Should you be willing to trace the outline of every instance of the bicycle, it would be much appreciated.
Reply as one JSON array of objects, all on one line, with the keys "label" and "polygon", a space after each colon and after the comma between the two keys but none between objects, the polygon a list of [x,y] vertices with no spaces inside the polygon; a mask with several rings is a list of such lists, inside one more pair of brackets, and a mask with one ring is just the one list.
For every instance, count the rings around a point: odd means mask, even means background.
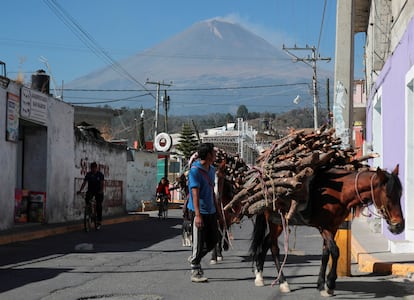
[{"label": "bicycle", "polygon": [[[96,205],[96,201],[94,196],[89,202],[85,201],[84,214],[84,228],[85,232],[89,232],[92,228],[92,224],[96,231],[98,228],[97,220]],[[86,193],[85,196],[86,198]]]},{"label": "bicycle", "polygon": [[159,218],[161,218],[166,219],[168,216],[168,207],[169,201],[168,196],[164,195],[157,195],[157,199],[158,197],[160,207],[159,212]]}]

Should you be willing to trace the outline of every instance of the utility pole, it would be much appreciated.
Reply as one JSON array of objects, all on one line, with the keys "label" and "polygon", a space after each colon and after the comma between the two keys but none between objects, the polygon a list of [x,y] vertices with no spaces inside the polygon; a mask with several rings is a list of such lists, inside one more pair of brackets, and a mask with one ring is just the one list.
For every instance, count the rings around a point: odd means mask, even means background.
[{"label": "utility pole", "polygon": [[[164,108],[165,116],[164,130],[167,134],[168,132],[168,117],[169,103],[170,99],[168,95],[167,97],[167,92],[168,91],[164,90],[163,104]],[[164,176],[168,178],[168,155],[165,155],[164,168]]]},{"label": "utility pole", "polygon": [[[173,84],[166,84],[162,82],[162,83],[158,81],[159,82],[152,82],[147,80],[145,84],[150,84],[157,85],[156,101],[155,116],[154,135],[153,140],[155,143],[155,139],[158,133],[158,126],[159,110],[160,92],[160,87],[163,86],[170,86]],[[155,144],[153,147],[154,151],[155,149]]]},{"label": "utility pole", "polygon": [[165,122],[164,129],[167,134],[168,132],[168,112],[170,105],[170,98],[171,97],[167,96],[167,92],[168,91],[164,90],[164,94],[163,103],[165,115]]},{"label": "utility pole", "polygon": [[[314,117],[314,129],[318,128],[318,97],[317,76],[317,61],[321,60],[330,61],[331,59],[330,57],[324,58],[320,57],[315,46],[311,47],[307,46],[302,48],[298,47],[288,48],[283,45],[283,49],[292,57],[294,62],[301,61],[313,68],[313,73],[312,83],[313,87],[313,95]],[[312,56],[308,57],[300,58],[289,51],[295,51],[300,50],[312,51]]]},{"label": "utility pole", "polygon": [[332,119],[330,105],[330,93],[329,82],[329,78],[327,78],[326,87],[327,106],[328,115],[328,119],[329,127],[332,127]]}]

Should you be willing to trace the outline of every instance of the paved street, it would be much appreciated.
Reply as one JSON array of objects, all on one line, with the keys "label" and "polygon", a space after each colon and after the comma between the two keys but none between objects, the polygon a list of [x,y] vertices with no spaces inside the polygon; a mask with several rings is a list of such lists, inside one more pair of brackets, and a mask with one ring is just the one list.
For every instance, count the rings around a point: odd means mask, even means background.
[{"label": "paved street", "polygon": [[[187,259],[190,254],[190,248],[181,246],[181,210],[170,210],[170,219],[160,221],[156,216],[146,220],[105,226],[101,231],[86,233],[80,231],[34,240],[0,246],[0,299],[63,299],[232,299],[322,299],[316,287],[321,245],[321,238],[315,229],[304,227],[297,228],[296,241],[292,232],[290,239],[290,247],[296,246],[289,255],[284,270],[288,278],[292,292],[288,294],[281,294],[277,286],[271,287],[270,284],[275,277],[275,269],[269,260],[265,265],[266,287],[254,287],[251,263],[246,255],[249,245],[252,226],[249,220],[232,229],[234,237],[233,248],[224,253],[224,261],[216,265],[209,265],[209,255],[203,260],[205,273],[209,279],[208,283],[191,283],[189,267]],[[391,276],[377,276],[357,272],[357,265],[352,265],[352,277],[338,279],[335,299],[414,299],[408,295],[414,295],[414,282],[407,278],[395,278]]]}]

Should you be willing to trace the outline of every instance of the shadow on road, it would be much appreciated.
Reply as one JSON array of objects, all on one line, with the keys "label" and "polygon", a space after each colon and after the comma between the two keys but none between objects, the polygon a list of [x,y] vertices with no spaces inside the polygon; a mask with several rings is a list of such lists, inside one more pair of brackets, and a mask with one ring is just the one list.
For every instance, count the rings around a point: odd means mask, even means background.
[{"label": "shadow on road", "polygon": [[[10,290],[35,282],[40,282],[57,276],[63,273],[70,271],[70,269],[66,269],[36,268],[26,268],[22,269],[4,269],[0,270],[0,279],[1,283],[0,288],[0,293]],[[34,277],[37,280],[33,280]]]},{"label": "shadow on road", "polygon": [[13,243],[0,246],[0,293],[12,289],[34,282],[40,281],[51,278],[68,271],[68,269],[60,268],[53,269],[49,268],[42,269],[24,267],[35,261],[40,261],[51,259],[73,253],[80,253],[74,249],[78,244],[93,244],[93,250],[84,252],[92,253],[105,252],[123,252],[138,251],[165,240],[173,238],[181,234],[181,229],[182,219],[172,217],[161,220],[157,218],[151,217],[145,220],[108,225],[104,226],[101,230],[89,232],[77,231],[34,240]]}]

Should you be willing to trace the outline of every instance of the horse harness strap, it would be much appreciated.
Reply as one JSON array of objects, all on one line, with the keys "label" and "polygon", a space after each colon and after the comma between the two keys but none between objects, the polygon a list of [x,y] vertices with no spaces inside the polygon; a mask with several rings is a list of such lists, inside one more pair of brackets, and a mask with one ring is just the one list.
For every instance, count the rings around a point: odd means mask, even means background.
[{"label": "horse harness strap", "polygon": [[[389,214],[385,205],[384,205],[381,200],[381,207],[378,206],[375,200],[374,189],[373,184],[374,178],[378,175],[376,174],[375,174],[371,176],[370,181],[370,190],[372,203],[374,204],[377,210],[380,214],[384,216],[384,218],[388,218]],[[358,198],[362,205],[368,207],[368,203],[364,203],[363,199],[362,199],[358,189],[358,181],[359,175],[366,170],[362,170],[357,173],[357,174],[355,178],[355,191]]]},{"label": "horse harness strap", "polygon": [[[377,176],[377,174],[374,174],[371,178],[371,193],[373,200],[374,204],[379,212],[386,220],[390,220],[390,214],[386,206],[381,199],[381,207],[378,207],[378,206],[374,200],[373,185],[373,178]],[[379,186],[379,183],[378,184]]]}]

